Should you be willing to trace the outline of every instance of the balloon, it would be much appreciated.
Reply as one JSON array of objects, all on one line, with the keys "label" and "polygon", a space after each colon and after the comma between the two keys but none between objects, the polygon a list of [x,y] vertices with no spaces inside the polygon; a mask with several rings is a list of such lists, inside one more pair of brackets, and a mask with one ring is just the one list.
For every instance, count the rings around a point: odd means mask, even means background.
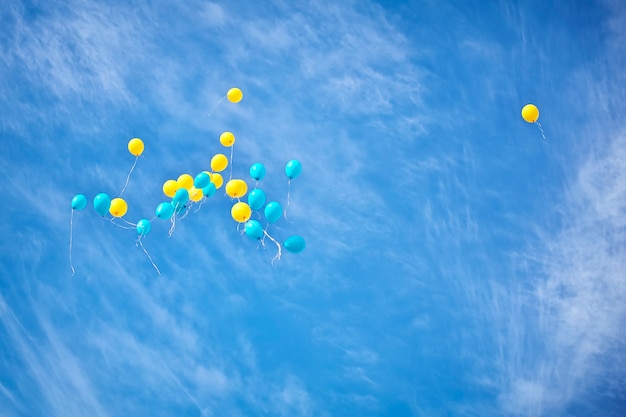
[{"label": "balloon", "polygon": [[179,176],[177,180],[178,188],[183,188],[188,190],[192,187],[194,183],[194,179],[191,175],[187,174],[183,174]]},{"label": "balloon", "polygon": [[245,181],[240,179],[233,179],[228,181],[225,187],[226,194],[233,198],[238,198],[242,197],[246,194],[247,190],[247,185]]},{"label": "balloon", "polygon": [[128,149],[131,154],[135,156],[138,156],[142,154],[144,150],[144,144],[142,140],[138,138],[132,138],[128,143]]},{"label": "balloon", "polygon": [[283,243],[283,246],[290,252],[294,253],[298,253],[305,249],[305,242],[304,240],[301,236],[295,235],[290,237]]},{"label": "balloon", "polygon": [[228,100],[233,103],[236,103],[242,100],[243,95],[242,91],[238,88],[232,88],[228,90],[227,95]]},{"label": "balloon", "polygon": [[126,201],[122,198],[117,197],[112,200],[111,201],[109,211],[110,214],[115,217],[121,217],[125,215],[127,211],[128,207]]},{"label": "balloon", "polygon": [[246,235],[252,239],[260,240],[263,237],[264,233],[263,229],[260,223],[256,220],[248,220],[245,225],[245,231]]},{"label": "balloon", "polygon": [[266,169],[262,163],[254,163],[250,168],[250,176],[254,179],[258,181],[263,179],[266,173]]},{"label": "balloon", "polygon": [[175,209],[175,213],[180,213],[187,208],[187,205],[183,203],[184,204],[180,204],[176,205]]},{"label": "balloon", "polygon": [[228,158],[223,154],[217,154],[212,157],[211,162],[211,169],[215,172],[220,172],[224,170],[228,165]]},{"label": "balloon", "polygon": [[266,196],[263,190],[257,188],[251,191],[248,196],[248,203],[252,210],[258,210],[264,205],[266,200]]},{"label": "balloon", "polygon": [[111,200],[107,193],[101,193],[97,195],[96,195],[93,202],[94,206],[94,207],[99,214],[103,216],[108,212],[111,205]]},{"label": "balloon", "polygon": [[274,223],[279,220],[282,214],[282,206],[277,202],[271,202],[266,205],[264,212],[266,218],[269,223]]},{"label": "balloon", "polygon": [[71,206],[73,210],[81,210],[85,208],[87,203],[87,201],[86,197],[82,194],[77,194],[72,198],[71,202]]},{"label": "balloon", "polygon": [[201,189],[207,186],[210,182],[210,175],[205,172],[198,173],[194,180],[194,187],[200,189]]},{"label": "balloon", "polygon": [[539,115],[539,111],[537,107],[535,105],[531,104],[526,104],[522,109],[521,114],[524,120],[529,123],[535,123],[538,119]]},{"label": "balloon", "polygon": [[151,224],[149,220],[145,219],[140,219],[137,223],[136,229],[138,234],[141,235],[147,235],[151,230]]},{"label": "balloon", "polygon": [[216,191],[216,187],[215,184],[211,183],[210,182],[207,186],[202,189],[202,192],[205,197],[210,197],[214,195]]},{"label": "balloon", "polygon": [[156,212],[156,216],[161,219],[168,219],[173,215],[174,211],[174,206],[169,202],[163,202],[158,205],[155,212]]},{"label": "balloon", "polygon": [[245,222],[249,219],[251,214],[251,210],[247,203],[242,202],[238,202],[233,205],[231,211],[231,215],[234,220],[240,223]]},{"label": "balloon", "polygon": [[168,180],[164,183],[162,188],[165,195],[168,197],[172,198],[179,187],[177,181],[175,180],[169,179],[171,180]]},{"label": "balloon", "polygon": [[189,199],[193,202],[197,202],[201,200],[203,196],[203,194],[202,189],[196,188],[197,187],[192,187],[189,191]]},{"label": "balloon", "polygon": [[212,174],[212,178],[211,180],[215,187],[217,189],[221,188],[221,187],[223,184],[223,177],[218,173],[214,173]]},{"label": "balloon", "polygon": [[220,136],[220,142],[223,146],[227,147],[231,147],[235,142],[235,138],[234,133],[226,131],[228,132],[223,132]]},{"label": "balloon", "polygon": [[288,178],[291,179],[295,178],[300,175],[302,168],[301,163],[297,160],[291,160],[286,164],[285,171]]},{"label": "balloon", "polygon": [[173,198],[172,199],[172,203],[177,207],[181,205],[184,205],[189,199],[189,194],[188,190],[184,188],[179,188],[176,192]]}]

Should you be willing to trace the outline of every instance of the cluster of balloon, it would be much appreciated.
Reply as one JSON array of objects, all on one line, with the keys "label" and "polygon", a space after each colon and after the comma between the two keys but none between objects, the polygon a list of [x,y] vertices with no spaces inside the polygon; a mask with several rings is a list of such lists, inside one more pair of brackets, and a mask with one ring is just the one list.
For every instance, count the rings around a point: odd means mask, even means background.
[{"label": "cluster of balloon", "polygon": [[[288,252],[298,253],[305,249],[305,241],[300,235],[291,236],[284,241],[282,245],[268,232],[268,228],[286,215],[286,211],[278,201],[272,201],[266,202],[267,198],[265,192],[258,186],[260,181],[265,177],[266,171],[265,166],[259,162],[251,164],[249,171],[250,176],[255,182],[255,188],[248,193],[247,202],[238,201],[232,208],[231,213],[234,220],[244,225],[243,231],[250,239],[260,241],[264,247],[265,238],[270,239],[277,247],[277,253],[271,262],[281,258],[283,246]],[[299,176],[302,170],[302,164],[297,160],[290,160],[285,167],[285,172],[290,187],[291,180]],[[229,192],[227,187],[227,195],[238,199],[244,196],[246,192],[245,187],[237,194]],[[250,218],[254,212],[258,213],[260,218],[265,218],[265,228],[258,220]],[[289,190],[287,200],[289,204]],[[234,182],[243,180],[230,180]]]},{"label": "cluster of balloon", "polygon": [[537,121],[539,117],[539,111],[537,107],[533,104],[526,104],[521,111],[522,118],[527,122],[536,125],[540,131],[543,139],[546,140],[545,135],[543,130],[541,124]]},{"label": "cluster of balloon", "polygon": [[[257,240],[264,246],[266,237],[276,244],[278,251],[272,262],[281,257],[283,247],[289,252],[298,253],[305,249],[305,241],[300,235],[290,236],[281,244],[268,233],[269,226],[277,222],[285,212],[279,202],[275,201],[266,202],[266,196],[263,190],[258,188],[259,182],[265,177],[266,171],[265,166],[259,162],[252,164],[249,170],[251,178],[256,181],[253,189],[248,193],[248,183],[243,179],[232,177],[233,146],[235,142],[234,133],[226,131],[222,133],[219,138],[221,145],[231,149],[230,158],[221,153],[214,154],[210,161],[210,170],[204,170],[193,176],[185,172],[174,179],[167,179],[162,186],[162,191],[169,200],[156,205],[155,214],[151,219],[143,218],[134,223],[122,219],[129,209],[127,203],[122,197],[139,158],[144,150],[144,142],[138,138],[131,139],[128,143],[128,149],[135,159],[120,193],[113,199],[106,193],[98,193],[93,200],[94,210],[104,218],[109,214],[113,216],[109,220],[117,226],[126,229],[135,229],[137,233],[137,245],[140,246],[159,275],[160,271],[141,241],[152,230],[152,222],[157,219],[170,221],[169,237],[174,232],[176,224],[186,217],[194,204],[198,203],[198,209],[209,198],[216,194],[216,190],[224,186],[226,194],[235,202],[231,208],[231,216],[237,223],[238,231],[243,225],[243,231],[250,239]],[[87,197],[83,194],[76,194],[71,201],[72,213],[70,219],[70,265],[73,276],[75,272],[72,262],[72,234],[74,211],[83,210],[87,205]],[[291,160],[284,166],[288,182],[287,207],[289,203],[291,180],[299,176],[303,167],[298,160]],[[218,103],[226,98],[233,103],[237,103],[243,99],[242,90],[233,87]],[[266,221],[264,227],[259,220],[251,219],[252,214],[256,212],[261,219],[261,209]],[[230,165],[229,178],[225,185],[222,173]],[[124,224],[119,224],[114,220],[120,220]],[[247,201],[241,201],[247,195]]]}]

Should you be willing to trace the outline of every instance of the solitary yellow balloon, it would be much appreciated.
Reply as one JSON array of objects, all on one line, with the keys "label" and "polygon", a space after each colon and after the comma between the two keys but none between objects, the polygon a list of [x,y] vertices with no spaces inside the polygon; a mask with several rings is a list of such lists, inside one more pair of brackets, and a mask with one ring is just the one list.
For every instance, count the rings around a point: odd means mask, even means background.
[{"label": "solitary yellow balloon", "polygon": [[217,154],[212,157],[211,162],[211,169],[215,172],[220,172],[224,170],[228,165],[228,158],[223,154]]},{"label": "solitary yellow balloon", "polygon": [[111,200],[111,204],[109,210],[110,214],[115,217],[121,217],[125,215],[128,209],[126,201],[123,199],[118,197]]},{"label": "solitary yellow balloon", "polygon": [[165,181],[162,188],[165,195],[170,198],[174,196],[176,191],[179,187],[177,181],[172,179]]},{"label": "solitary yellow balloon", "polygon": [[524,120],[529,123],[535,123],[538,119],[539,115],[539,111],[537,107],[535,105],[531,104],[526,104],[522,109],[521,114]]},{"label": "solitary yellow balloon", "polygon": [[217,173],[212,173],[211,176],[211,181],[214,185],[216,189],[219,189],[223,184],[223,178],[221,174]]},{"label": "solitary yellow balloon", "polygon": [[183,174],[179,176],[177,180],[178,188],[183,188],[189,190],[190,190],[193,185],[194,181],[193,177],[189,174]]},{"label": "solitary yellow balloon", "polygon": [[202,189],[197,189],[199,188],[192,187],[189,191],[189,199],[193,202],[197,202],[201,200],[203,196],[203,193]]},{"label": "solitary yellow balloon", "polygon": [[231,132],[223,132],[220,136],[220,142],[223,146],[227,147],[231,147],[235,142],[235,137],[233,133]]},{"label": "solitary yellow balloon", "polygon": [[243,96],[243,95],[242,91],[238,88],[232,88],[228,90],[227,95],[228,100],[233,103],[236,103],[242,100]]},{"label": "solitary yellow balloon", "polygon": [[144,150],[144,144],[142,140],[138,138],[134,138],[129,141],[128,145],[128,149],[131,154],[135,156],[138,156],[142,154]]},{"label": "solitary yellow balloon", "polygon": [[228,181],[225,187],[226,194],[232,198],[238,198],[242,197],[246,194],[247,190],[247,184],[244,180],[240,179],[233,179]]},{"label": "solitary yellow balloon", "polygon": [[251,214],[251,210],[248,204],[243,202],[238,202],[233,205],[231,211],[231,215],[235,221],[241,223],[246,222],[250,218]]}]

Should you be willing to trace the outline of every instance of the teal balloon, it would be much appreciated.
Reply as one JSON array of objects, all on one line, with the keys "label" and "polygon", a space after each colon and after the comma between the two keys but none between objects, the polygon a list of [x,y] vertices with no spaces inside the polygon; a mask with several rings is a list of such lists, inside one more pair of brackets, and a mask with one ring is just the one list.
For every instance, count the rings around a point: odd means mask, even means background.
[{"label": "teal balloon", "polygon": [[188,190],[183,188],[179,188],[175,193],[175,194],[172,198],[172,202],[173,202],[175,206],[180,206],[185,204],[189,199],[189,194]]},{"label": "teal balloon", "polygon": [[164,219],[169,219],[174,213],[174,206],[169,202],[163,202],[158,205],[156,209],[156,214],[157,218]]},{"label": "teal balloon", "polygon": [[302,170],[302,166],[300,162],[297,160],[291,160],[286,164],[285,171],[288,178],[291,179],[295,178],[299,176]]},{"label": "teal balloon", "polygon": [[81,210],[85,208],[87,204],[87,198],[82,194],[77,194],[72,198],[71,202],[71,206],[73,210]]},{"label": "teal balloon", "polygon": [[175,213],[180,213],[186,209],[187,207],[187,205],[183,203],[176,205],[175,209]]},{"label": "teal balloon", "polygon": [[266,205],[264,212],[266,220],[270,223],[274,223],[279,220],[282,214],[282,206],[277,202],[271,202]]},{"label": "teal balloon", "polygon": [[203,189],[211,182],[208,174],[204,172],[201,172],[195,177],[194,182],[194,187],[198,189]]},{"label": "teal balloon", "polygon": [[252,210],[259,210],[265,203],[266,199],[266,195],[262,190],[257,188],[251,191],[248,195],[248,204]]},{"label": "teal balloon", "polygon": [[303,251],[305,247],[305,242],[304,240],[301,236],[295,235],[290,237],[283,243],[283,245],[287,251],[294,253],[298,253]]},{"label": "teal balloon", "polygon": [[210,183],[206,186],[202,188],[203,194],[207,198],[212,196],[216,193],[216,189],[215,185],[212,182],[208,182]]},{"label": "teal balloon", "polygon": [[250,176],[254,179],[258,181],[263,179],[266,173],[266,171],[265,166],[261,163],[254,163],[250,168]]},{"label": "teal balloon", "polygon": [[251,239],[258,240],[262,238],[264,234],[264,232],[263,228],[260,223],[256,220],[250,220],[246,222],[245,227],[245,232],[247,236]]},{"label": "teal balloon", "polygon": [[93,202],[95,210],[101,215],[103,216],[107,214],[110,208],[111,203],[111,199],[108,194],[104,193],[100,193],[96,195]]},{"label": "teal balloon", "polygon": [[151,224],[149,220],[145,219],[142,219],[138,221],[136,228],[139,235],[147,235],[151,230]]}]

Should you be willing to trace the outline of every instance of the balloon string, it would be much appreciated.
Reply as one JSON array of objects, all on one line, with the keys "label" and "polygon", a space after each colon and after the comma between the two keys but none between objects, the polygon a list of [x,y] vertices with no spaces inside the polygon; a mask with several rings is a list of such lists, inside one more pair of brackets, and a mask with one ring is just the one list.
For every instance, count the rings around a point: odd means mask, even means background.
[{"label": "balloon string", "polygon": [[287,217],[287,210],[290,204],[290,189],[291,179],[289,179],[288,182],[288,187],[287,202],[286,206],[283,212],[284,217],[289,223],[289,219]]},{"label": "balloon string", "polygon": [[130,222],[122,218],[120,218],[120,220],[133,227],[136,227],[137,225],[137,224]]},{"label": "balloon string", "polygon": [[198,206],[194,212],[194,213],[198,212],[204,203],[207,199],[206,196],[203,196],[201,200],[199,202]]},{"label": "balloon string", "polygon": [[179,218],[179,221],[182,221],[189,213],[191,209],[191,204],[187,206],[186,205],[186,210],[184,214]]},{"label": "balloon string", "polygon": [[535,122],[533,123],[537,126],[541,133],[543,139],[545,140],[546,138],[544,132],[540,123],[539,122]]},{"label": "balloon string", "polygon": [[271,261],[272,265],[273,265],[275,261],[280,259],[282,254],[282,252],[281,245],[270,235],[264,230],[264,235],[268,237],[271,241],[275,243],[278,249],[278,251],[277,253]]},{"label": "balloon string", "polygon": [[125,184],[121,191],[119,195],[121,197],[125,190],[129,182],[130,177],[137,163],[139,156],[136,156],[135,160],[127,176]]},{"label": "balloon string", "polygon": [[121,225],[115,222],[115,217],[113,217],[108,221],[113,224],[120,228],[127,230],[131,230],[135,227],[129,227]]},{"label": "balloon string", "polygon": [[70,266],[72,271],[72,275],[70,276],[74,276],[75,272],[75,270],[73,266],[72,257],[72,243],[73,227],[73,223],[74,209],[72,209],[70,221],[70,233],[69,250],[69,254]]},{"label": "balloon string", "polygon": [[142,237],[141,234],[137,240],[138,245],[140,245],[142,249],[148,258],[152,265],[155,269],[160,276],[161,274],[161,273],[159,269],[152,259],[148,252],[145,248],[142,242]]},{"label": "balloon string", "polygon": [[171,237],[174,231],[176,223],[176,214],[175,212],[171,218],[171,225],[170,229],[168,233],[168,237]]},{"label": "balloon string", "polygon": [[211,109],[207,115],[207,117],[210,117],[215,108],[228,96],[224,96],[219,100],[217,102]]}]

